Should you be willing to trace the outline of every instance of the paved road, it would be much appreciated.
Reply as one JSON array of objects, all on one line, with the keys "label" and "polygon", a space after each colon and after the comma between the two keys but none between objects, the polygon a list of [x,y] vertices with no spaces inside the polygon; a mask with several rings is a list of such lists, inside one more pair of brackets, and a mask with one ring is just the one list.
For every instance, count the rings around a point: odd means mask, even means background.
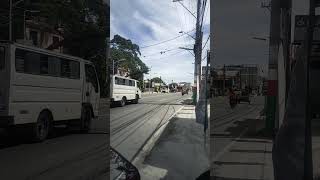
[{"label": "paved road", "polygon": [[[246,103],[242,103],[238,105],[233,109],[231,109],[228,103],[228,98],[218,97],[214,98],[211,111],[212,111],[213,117],[211,120],[211,127],[210,131],[211,135],[210,141],[211,141],[210,145],[211,159],[211,164],[212,172],[216,173],[219,166],[213,161],[223,161],[224,155],[230,151],[230,149],[236,141],[236,139],[240,137],[245,133],[249,131],[248,126],[247,126],[250,120],[255,119],[263,108],[263,97],[255,97],[251,104]],[[221,167],[219,171],[224,171]],[[233,172],[229,172],[230,177]],[[255,172],[249,172],[253,174]]]},{"label": "paved road", "polygon": [[15,139],[10,139],[4,134],[0,132],[0,171],[1,179],[7,180],[18,180],[31,179],[29,180],[56,179],[76,180],[87,179],[97,179],[106,174],[108,161],[108,138],[109,140],[107,121],[109,117],[109,104],[107,100],[101,100],[100,113],[99,118],[94,120],[92,126],[92,130],[87,134],[79,134],[73,131],[68,131],[63,127],[59,127],[55,129],[55,134],[49,139],[41,143],[28,143],[28,141],[21,138]]},{"label": "paved road", "polygon": [[128,105],[124,107],[115,107],[110,110],[110,131],[111,135],[110,144],[126,158],[132,161],[137,154],[148,139],[160,125],[165,123],[169,118],[183,106],[182,104],[185,99],[190,98],[190,95],[181,96],[181,93],[159,94],[154,93],[149,95],[145,94],[139,102],[139,104],[134,104]]}]

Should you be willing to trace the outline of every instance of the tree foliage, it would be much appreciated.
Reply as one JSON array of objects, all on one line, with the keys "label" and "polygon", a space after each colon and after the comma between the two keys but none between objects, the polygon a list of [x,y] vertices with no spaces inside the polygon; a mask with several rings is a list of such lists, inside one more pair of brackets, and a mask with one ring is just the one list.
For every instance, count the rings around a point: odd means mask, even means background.
[{"label": "tree foliage", "polygon": [[151,79],[151,81],[157,83],[161,83],[166,84],[160,77],[155,77]]},{"label": "tree foliage", "polygon": [[130,39],[126,39],[122,37],[119,35],[115,35],[113,39],[111,41],[111,59],[115,61],[119,60],[124,59],[124,61],[119,62],[118,66],[125,69],[129,72],[129,76],[140,81],[143,81],[143,74],[147,74],[149,72],[149,68],[142,61],[139,57],[141,54],[140,50],[138,45],[133,43]]}]

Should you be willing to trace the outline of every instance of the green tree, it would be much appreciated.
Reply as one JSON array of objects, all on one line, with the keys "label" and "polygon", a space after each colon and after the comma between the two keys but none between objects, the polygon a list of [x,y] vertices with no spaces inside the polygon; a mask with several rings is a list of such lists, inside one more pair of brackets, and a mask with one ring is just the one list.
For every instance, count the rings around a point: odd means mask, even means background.
[{"label": "green tree", "polygon": [[[127,70],[128,72],[130,77],[131,77],[140,81],[141,82],[143,81],[143,74],[147,74],[149,72],[149,68],[145,65],[139,57],[141,54],[140,50],[138,45],[133,43],[130,39],[126,39],[122,37],[119,35],[115,35],[113,39],[111,41],[111,59],[115,60],[115,61],[123,59],[125,59],[125,61],[123,61],[119,62],[118,66]],[[142,83],[139,83],[140,84],[140,88],[142,88]]]},{"label": "green tree", "polygon": [[155,77],[151,79],[151,81],[157,83],[161,83],[165,84],[165,82],[159,77]]}]

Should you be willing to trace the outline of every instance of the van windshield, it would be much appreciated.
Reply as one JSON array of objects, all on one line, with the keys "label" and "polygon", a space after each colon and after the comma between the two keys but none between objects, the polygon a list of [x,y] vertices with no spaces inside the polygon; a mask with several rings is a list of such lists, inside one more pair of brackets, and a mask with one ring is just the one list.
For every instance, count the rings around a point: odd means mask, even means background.
[{"label": "van windshield", "polygon": [[5,65],[5,48],[0,46],[0,70],[4,69]]}]

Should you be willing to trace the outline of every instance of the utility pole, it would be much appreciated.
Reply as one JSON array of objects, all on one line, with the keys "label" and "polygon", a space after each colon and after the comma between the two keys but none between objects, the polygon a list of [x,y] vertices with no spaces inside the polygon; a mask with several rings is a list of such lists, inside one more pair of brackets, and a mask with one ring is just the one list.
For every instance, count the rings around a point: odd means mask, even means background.
[{"label": "utility pole", "polygon": [[196,95],[196,102],[200,101],[199,100],[200,93],[201,71],[201,63],[202,57],[201,59],[202,51],[202,33],[200,25],[200,18],[201,0],[198,0],[197,5],[197,12],[196,31],[196,40],[194,48],[195,48],[195,53],[194,51],[195,57],[195,82],[197,90]]},{"label": "utility pole", "polygon": [[210,62],[210,52],[208,49],[207,54],[207,62],[205,76],[205,94],[206,92],[205,97],[205,118],[204,127],[204,131],[205,133],[208,127],[208,106],[207,108],[208,103],[207,98],[208,100],[207,94],[208,96],[208,70]]},{"label": "utility pole", "polygon": [[280,1],[276,0],[271,0],[271,19],[270,24],[269,55],[269,59],[268,86],[268,94],[267,103],[266,124],[266,128],[269,130],[273,130],[274,133],[276,133],[279,127],[278,118],[278,102],[277,104],[278,98],[278,57],[280,37]]},{"label": "utility pole", "polygon": [[9,4],[9,40],[11,43],[12,39],[12,0],[8,0],[10,1]]},{"label": "utility pole", "polygon": [[307,90],[306,97],[306,105],[305,109],[306,113],[305,134],[305,139],[304,160],[304,179],[307,180],[312,180],[313,178],[313,170],[312,149],[312,133],[311,122],[312,116],[311,118],[312,111],[311,113],[310,96],[310,64],[312,52],[313,39],[313,35],[315,23],[315,15],[316,1],[314,0],[309,0],[310,4],[309,3],[309,8],[308,29],[304,48],[305,47],[307,58],[307,80],[306,85],[307,83],[306,92]]},{"label": "utility pole", "polygon": [[195,17],[194,15],[191,11],[186,8],[180,1],[183,1],[181,0],[173,0],[173,2],[178,2],[186,9],[190,12],[192,16],[193,16],[196,18],[196,34],[194,47],[193,49],[195,57],[194,78],[194,85],[196,88],[196,93],[195,91],[193,95],[195,103],[196,104],[199,100],[200,91],[201,71],[201,63],[202,57],[201,59],[202,53],[202,38],[203,34],[202,32],[200,23],[201,19],[201,2],[203,1],[199,0],[197,2],[197,16]]}]

